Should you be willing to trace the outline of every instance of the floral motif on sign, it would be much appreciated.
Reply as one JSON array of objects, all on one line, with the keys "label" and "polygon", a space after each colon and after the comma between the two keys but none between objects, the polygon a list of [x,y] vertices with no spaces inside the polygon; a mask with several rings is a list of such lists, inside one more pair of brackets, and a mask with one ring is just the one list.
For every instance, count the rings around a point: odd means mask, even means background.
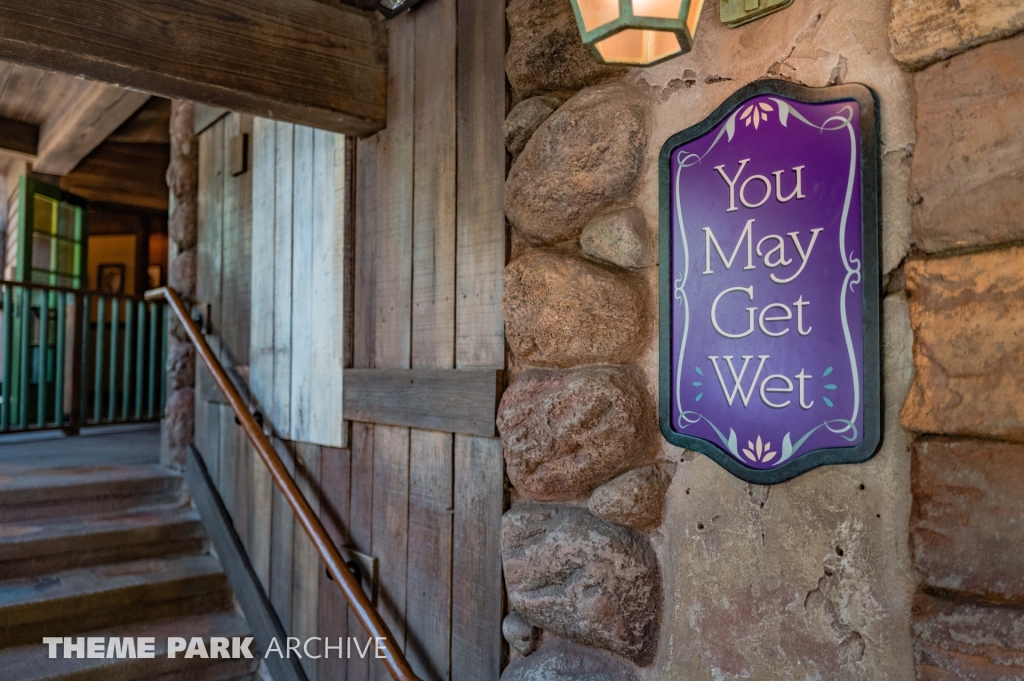
[{"label": "floral motif on sign", "polygon": [[774,110],[769,104],[763,102],[749,105],[741,114],[741,118],[748,127],[752,123],[756,130],[759,126],[762,119],[767,122],[768,118],[768,113]]}]

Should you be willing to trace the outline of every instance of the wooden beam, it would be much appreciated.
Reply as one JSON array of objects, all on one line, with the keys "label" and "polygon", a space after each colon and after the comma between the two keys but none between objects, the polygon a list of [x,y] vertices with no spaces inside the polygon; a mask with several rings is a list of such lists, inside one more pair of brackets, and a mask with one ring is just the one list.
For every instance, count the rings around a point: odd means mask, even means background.
[{"label": "wooden beam", "polygon": [[344,420],[401,426],[490,437],[497,434],[495,423],[497,408],[504,385],[503,371],[491,369],[472,370],[421,369],[407,370],[375,369],[345,369],[343,381]]},{"label": "wooden beam", "polygon": [[61,108],[51,113],[41,126],[38,157],[32,169],[37,172],[61,176],[69,174],[87,156],[134,114],[150,99],[151,95],[93,82],[76,97],[68,99]]},{"label": "wooden beam", "polygon": [[311,0],[182,0],[140,3],[136,0],[4,0],[0,5],[0,59],[107,82],[163,96],[184,99],[357,136],[369,135],[385,126],[387,35],[384,23],[372,14],[344,7],[332,8]]},{"label": "wooden beam", "polygon": [[22,158],[34,161],[37,155],[39,136],[39,127],[28,123],[0,117],[0,151]]},{"label": "wooden beam", "polygon": [[165,178],[166,170],[170,162],[170,149],[168,145],[152,144],[129,144],[108,142],[101,145],[73,170],[59,179],[61,188],[91,201],[121,204],[146,209],[167,211],[169,195]]}]

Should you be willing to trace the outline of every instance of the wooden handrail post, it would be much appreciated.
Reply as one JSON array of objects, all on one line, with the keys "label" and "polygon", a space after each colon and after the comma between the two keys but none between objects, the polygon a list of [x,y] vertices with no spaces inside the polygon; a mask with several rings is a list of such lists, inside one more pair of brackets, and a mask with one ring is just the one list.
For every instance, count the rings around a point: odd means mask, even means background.
[{"label": "wooden handrail post", "polygon": [[389,629],[364,592],[294,481],[288,473],[269,440],[248,410],[245,402],[185,308],[177,292],[168,286],[145,292],[147,301],[165,300],[184,327],[198,354],[205,363],[219,388],[226,397],[247,436],[269,470],[274,481],[295,513],[297,519],[318,552],[327,569],[370,637],[384,640],[385,657],[384,661],[392,677],[398,681],[419,681],[402,652],[396,645]]}]

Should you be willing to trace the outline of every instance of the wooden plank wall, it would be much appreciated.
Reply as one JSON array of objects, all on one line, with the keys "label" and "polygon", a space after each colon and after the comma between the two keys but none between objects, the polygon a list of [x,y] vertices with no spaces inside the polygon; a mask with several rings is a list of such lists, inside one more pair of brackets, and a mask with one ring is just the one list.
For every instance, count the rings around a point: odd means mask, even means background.
[{"label": "wooden plank wall", "polygon": [[[246,360],[253,403],[265,414],[277,448],[335,541],[379,559],[378,607],[421,678],[475,681],[498,679],[505,654],[500,631],[503,607],[500,555],[500,520],[504,505],[502,450],[497,438],[342,420],[341,369],[503,369],[505,364],[501,296],[506,240],[502,193],[507,163],[501,130],[506,110],[504,71],[504,5],[487,0],[433,0],[389,22],[389,100],[387,129],[357,142],[304,127],[259,119],[252,121],[250,322]],[[197,409],[197,441],[243,535],[255,569],[288,633],[295,636],[365,636],[260,465],[226,434],[237,429],[213,394]],[[200,299],[240,294],[215,249],[223,251],[241,220],[223,213],[230,198],[223,170],[231,115],[201,135]],[[378,661],[336,658],[302,662],[311,681],[387,679],[387,671]],[[214,330],[226,325],[224,308],[210,315]],[[345,344],[345,313],[351,321],[350,345]]]},{"label": "wooden plank wall", "polygon": [[259,213],[253,223],[254,256],[251,281],[253,312],[251,325],[252,353],[250,388],[254,399],[266,415],[275,434],[286,440],[336,447],[347,446],[347,430],[341,418],[342,372],[344,365],[344,227],[347,215],[346,141],[342,135],[257,118],[254,127],[253,160],[255,210]]},{"label": "wooden plank wall", "polygon": [[[208,317],[209,339],[222,361],[248,386],[253,407],[266,413],[266,426],[275,432],[274,444],[313,508],[333,518],[332,533],[344,545],[342,515],[330,504],[321,504],[321,465],[327,470],[334,503],[344,499],[343,511],[348,512],[347,490],[334,483],[349,470],[348,450],[320,444],[346,445],[347,430],[341,418],[341,371],[344,365],[342,315],[345,202],[347,198],[346,147],[343,136],[231,113],[200,134],[198,305]],[[322,588],[320,559],[304,534],[296,529],[293,514],[235,422],[235,416],[205,370],[200,372],[195,440],[261,582],[288,634],[306,638],[337,630],[347,616],[332,592],[321,617],[321,591],[338,591],[330,582]],[[231,139],[249,134],[251,167],[236,178],[229,169]],[[308,678],[318,678],[315,660],[303,661]]]},{"label": "wooden plank wall", "polygon": [[[354,303],[354,367],[384,369],[504,368],[504,335],[500,309],[502,272],[505,262],[505,233],[502,195],[506,165],[501,128],[505,113],[504,50],[504,6],[487,0],[433,0],[389,23],[389,111],[387,129],[357,144]],[[380,608],[422,679],[498,679],[503,653],[500,626],[503,608],[500,557],[500,519],[503,508],[503,466],[499,439],[381,425],[353,424],[350,477],[350,540],[355,547],[380,559]],[[349,661],[348,679],[388,678],[383,666]]]}]

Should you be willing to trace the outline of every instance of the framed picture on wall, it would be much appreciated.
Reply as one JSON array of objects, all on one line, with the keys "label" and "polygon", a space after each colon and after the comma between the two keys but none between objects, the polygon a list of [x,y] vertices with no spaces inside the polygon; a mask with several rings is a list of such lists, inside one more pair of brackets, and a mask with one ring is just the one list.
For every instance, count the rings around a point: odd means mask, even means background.
[{"label": "framed picture on wall", "polygon": [[148,285],[151,290],[159,287],[162,285],[163,273],[163,267],[159,264],[154,265],[150,265],[147,267]]},{"label": "framed picture on wall", "polygon": [[117,295],[123,294],[125,281],[125,264],[101,264],[98,266],[97,287],[101,294]]}]

